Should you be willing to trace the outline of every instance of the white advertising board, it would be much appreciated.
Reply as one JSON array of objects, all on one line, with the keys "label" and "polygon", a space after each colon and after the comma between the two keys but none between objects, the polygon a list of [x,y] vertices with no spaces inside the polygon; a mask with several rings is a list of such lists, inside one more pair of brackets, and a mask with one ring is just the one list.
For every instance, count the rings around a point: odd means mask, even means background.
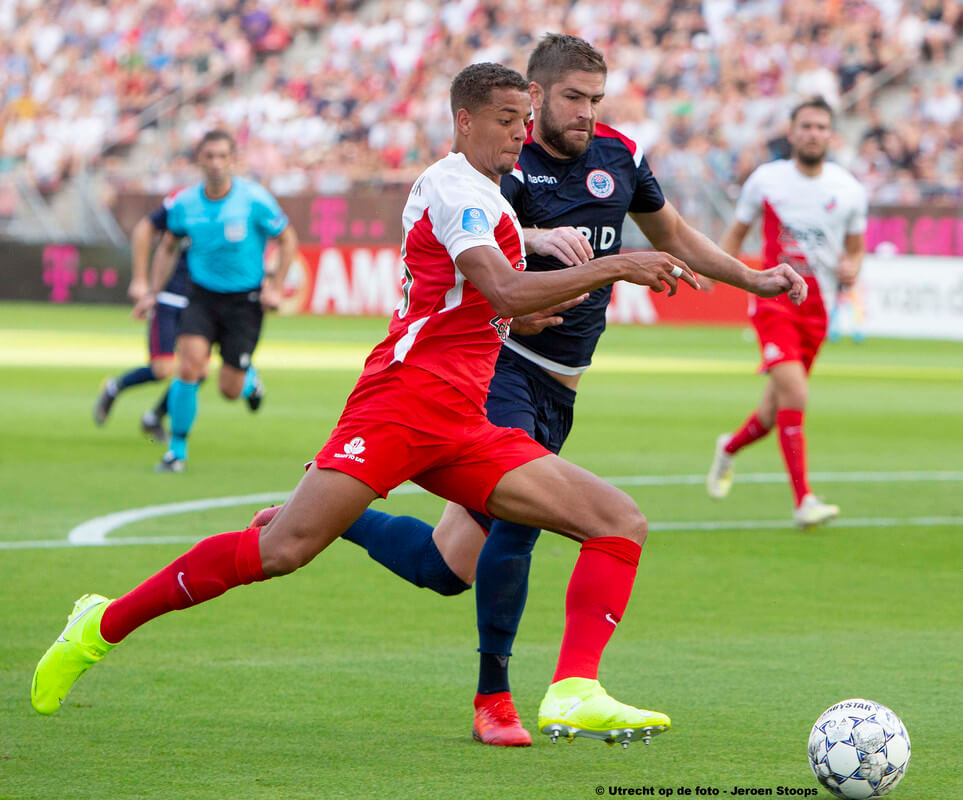
[{"label": "white advertising board", "polygon": [[866,255],[860,279],[865,309],[864,331],[867,336],[954,340],[963,341],[963,258],[928,256],[890,256]]}]

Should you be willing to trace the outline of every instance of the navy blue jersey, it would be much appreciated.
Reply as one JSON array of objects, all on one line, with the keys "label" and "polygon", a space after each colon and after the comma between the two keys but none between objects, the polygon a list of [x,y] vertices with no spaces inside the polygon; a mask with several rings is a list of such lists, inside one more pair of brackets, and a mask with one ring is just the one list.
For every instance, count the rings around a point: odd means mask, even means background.
[{"label": "navy blue jersey", "polygon": [[[577,228],[588,238],[596,258],[620,252],[622,225],[627,212],[648,213],[660,210],[665,204],[663,193],[642,152],[634,142],[607,125],[598,123],[590,145],[580,157],[562,160],[551,156],[528,135],[515,169],[501,179],[501,191],[517,213],[523,228],[551,228],[569,226]],[[512,333],[505,346],[553,371],[574,374],[582,371],[589,365],[599,338],[605,328],[605,315],[613,287],[608,286],[596,290],[582,303],[563,313],[562,325],[547,328],[535,336],[522,336]],[[529,254],[526,258],[528,271],[554,270],[565,266],[555,258]]]},{"label": "navy blue jersey", "polygon": [[[187,239],[182,239],[179,257],[173,273],[164,288],[164,293],[181,297],[186,297],[189,283],[189,274],[186,257]],[[165,202],[148,216],[157,232],[164,232],[168,230],[167,217],[168,197]]]}]

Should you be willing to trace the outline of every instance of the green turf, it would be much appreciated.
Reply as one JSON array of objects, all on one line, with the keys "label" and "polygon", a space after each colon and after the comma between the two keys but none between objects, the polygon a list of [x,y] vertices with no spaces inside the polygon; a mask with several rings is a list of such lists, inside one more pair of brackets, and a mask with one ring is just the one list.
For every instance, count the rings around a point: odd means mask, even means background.
[{"label": "green turf", "polygon": [[[391,577],[352,545],[340,542],[295,576],[235,591],[201,608],[170,615],[144,628],[81,681],[59,715],[42,719],[29,708],[29,681],[36,661],[59,631],[73,600],[84,591],[122,592],[184,551],[184,545],[0,550],[0,798],[552,798],[589,798],[612,787],[670,789],[705,787],[814,788],[805,753],[809,726],[826,706],[849,696],[865,696],[893,707],[910,730],[914,750],[908,775],[892,796],[904,800],[949,800],[963,796],[959,744],[963,604],[960,526],[844,527],[845,518],[963,517],[963,483],[914,481],[816,483],[816,489],[844,508],[839,525],[803,534],[783,527],[709,532],[655,530],[646,545],[633,600],[603,660],[601,679],[616,697],[670,713],[675,727],[648,747],[612,748],[587,740],[553,746],[540,734],[529,750],[488,749],[470,741],[470,721],[476,662],[473,597],[440,598]],[[117,362],[112,368],[67,366],[79,353],[114,342],[137,353],[143,328],[119,309],[0,305],[0,363],[11,363],[10,343],[53,331],[63,340],[63,366],[0,366],[0,543],[62,540],[77,523],[118,510],[184,500],[290,489],[334,423],[359,367],[299,370],[284,359],[306,347],[318,356],[372,345],[384,331],[383,320],[271,319],[261,361],[269,395],[259,416],[219,399],[212,384],[204,386],[187,475],[153,475],[159,449],[140,438],[136,422],[157,391],[139,387],[122,396],[104,429],[93,428],[89,411],[101,379],[135,363]],[[739,329],[613,328],[601,344],[599,367],[584,378],[567,457],[606,476],[702,474],[716,436],[743,420],[760,393],[755,347]],[[813,381],[808,430],[813,471],[963,471],[963,344],[872,341],[828,346]],[[563,596],[577,548],[547,534],[536,549],[530,597],[513,664],[513,691],[529,727],[553,669],[563,621]],[[627,487],[653,523],[789,519],[789,491],[783,483],[737,484],[726,504],[710,503],[700,486]],[[148,519],[115,531],[114,536],[199,536],[243,526],[254,506]],[[774,473],[782,467],[772,438],[739,456],[740,473]],[[426,496],[404,494],[378,507],[435,519],[442,503]],[[711,375],[699,370],[706,360],[735,366]]]}]

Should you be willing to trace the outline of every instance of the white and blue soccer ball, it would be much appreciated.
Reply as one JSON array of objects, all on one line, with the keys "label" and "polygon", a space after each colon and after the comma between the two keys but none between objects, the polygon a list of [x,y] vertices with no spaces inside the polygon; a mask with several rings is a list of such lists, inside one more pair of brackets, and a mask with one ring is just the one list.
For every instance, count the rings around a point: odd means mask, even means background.
[{"label": "white and blue soccer ball", "polygon": [[809,738],[808,750],[810,765],[818,781],[835,795],[850,800],[881,797],[887,794],[900,782],[908,766],[911,750],[909,735],[899,717],[889,708],[873,701],[862,699],[848,699],[835,704],[820,715],[813,726]]}]

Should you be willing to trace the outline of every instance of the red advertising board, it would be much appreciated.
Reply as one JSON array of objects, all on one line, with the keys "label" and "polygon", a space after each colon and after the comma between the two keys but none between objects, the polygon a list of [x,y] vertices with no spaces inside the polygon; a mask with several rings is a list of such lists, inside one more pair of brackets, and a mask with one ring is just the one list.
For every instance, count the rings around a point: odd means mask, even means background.
[{"label": "red advertising board", "polygon": [[[389,316],[401,298],[402,263],[398,247],[321,246],[308,244],[300,247],[299,256],[290,271],[286,285],[284,309],[287,313],[358,316]],[[746,320],[746,296],[743,291],[718,283],[709,291],[697,292],[684,284],[674,298],[630,284],[617,283],[607,317],[612,324],[743,324]]]}]

